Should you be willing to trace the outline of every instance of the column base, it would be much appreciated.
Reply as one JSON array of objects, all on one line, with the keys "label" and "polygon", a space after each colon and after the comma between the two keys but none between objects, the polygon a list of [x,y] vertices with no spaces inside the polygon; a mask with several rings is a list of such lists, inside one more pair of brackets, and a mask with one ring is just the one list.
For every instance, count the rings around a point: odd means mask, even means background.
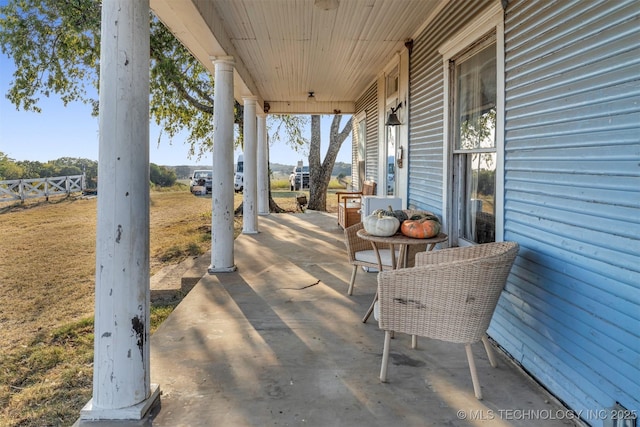
[{"label": "column base", "polygon": [[219,273],[232,272],[236,271],[237,269],[236,265],[234,265],[230,267],[213,267],[211,264],[208,268],[208,273],[211,274]]},{"label": "column base", "polygon": [[151,384],[151,392],[149,397],[136,405],[130,407],[114,409],[94,408],[92,399],[81,409],[79,422],[73,425],[81,426],[88,425],[93,421],[110,420],[142,420],[147,414],[160,400],[160,388],[158,384]]},{"label": "column base", "polygon": [[259,212],[258,215],[261,216],[266,216],[270,215],[270,212]]},{"label": "column base", "polygon": [[242,231],[242,234],[248,235],[252,235],[259,234],[259,231],[255,230],[250,230],[252,231],[247,230],[249,231]]}]

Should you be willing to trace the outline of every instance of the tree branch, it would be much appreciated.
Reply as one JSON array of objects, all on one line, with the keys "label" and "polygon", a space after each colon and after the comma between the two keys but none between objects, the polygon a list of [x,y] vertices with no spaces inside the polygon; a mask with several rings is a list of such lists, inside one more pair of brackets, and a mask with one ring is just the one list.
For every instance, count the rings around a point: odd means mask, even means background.
[{"label": "tree branch", "polygon": [[189,94],[185,87],[179,82],[173,79],[169,82],[186,101],[190,103],[193,107],[198,109],[203,112],[210,114],[213,114],[214,105],[213,100],[210,106],[204,104],[199,101],[194,97]]}]

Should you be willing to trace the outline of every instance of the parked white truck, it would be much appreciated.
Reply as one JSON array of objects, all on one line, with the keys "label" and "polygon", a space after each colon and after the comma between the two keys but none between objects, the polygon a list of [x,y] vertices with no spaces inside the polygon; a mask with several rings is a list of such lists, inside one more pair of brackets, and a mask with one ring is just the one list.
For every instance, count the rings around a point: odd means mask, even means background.
[{"label": "parked white truck", "polygon": [[297,191],[304,189],[309,189],[310,174],[309,170],[309,166],[303,166],[302,162],[298,162],[298,166],[293,169],[292,175],[295,175],[294,182],[294,190]]},{"label": "parked white truck", "polygon": [[212,170],[195,170],[190,178],[191,178],[190,187],[190,193],[201,195],[199,194],[205,193],[203,194],[211,193],[212,189]]},{"label": "parked white truck", "polygon": [[242,192],[243,190],[243,156],[244,155],[240,154],[237,159],[236,168],[234,176],[234,191],[237,192]]}]

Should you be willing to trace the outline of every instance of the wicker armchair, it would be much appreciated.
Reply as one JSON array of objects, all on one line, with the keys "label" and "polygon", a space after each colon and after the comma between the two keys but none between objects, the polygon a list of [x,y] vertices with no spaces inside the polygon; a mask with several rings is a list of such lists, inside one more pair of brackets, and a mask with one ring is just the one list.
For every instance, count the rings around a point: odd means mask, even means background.
[{"label": "wicker armchair", "polygon": [[[373,250],[371,242],[362,239],[357,236],[357,231],[364,228],[361,221],[344,229],[345,243],[349,261],[352,266],[352,272],[347,294],[352,296],[357,271],[359,267],[366,267],[375,268],[381,271],[385,268],[391,269],[391,254],[388,248],[379,247],[378,253]],[[396,250],[396,257],[399,257],[399,250]]]},{"label": "wicker armchair", "polygon": [[379,311],[379,327],[385,331],[384,347],[380,378],[382,382],[386,382],[391,333],[397,332],[426,337],[465,345],[476,399],[483,399],[471,348],[471,344],[482,340],[491,365],[496,367],[496,360],[492,352],[486,333],[498,300],[520,246],[514,242],[497,242],[462,248],[453,248],[416,254],[415,267],[383,272],[378,275]]},{"label": "wicker armchair", "polygon": [[[368,267],[377,269],[378,271],[389,270],[393,268],[391,260],[391,253],[388,245],[378,244],[378,251],[373,250],[371,242],[362,239],[357,236],[357,231],[364,228],[362,222],[358,223],[345,228],[344,232],[346,248],[350,264],[352,265],[352,273],[347,294],[352,296],[357,271],[359,267]],[[426,244],[422,245],[411,245],[408,250],[407,257],[407,266],[413,266],[415,261],[415,254],[426,249]],[[395,249],[395,258],[398,259],[400,255],[399,249]]]}]

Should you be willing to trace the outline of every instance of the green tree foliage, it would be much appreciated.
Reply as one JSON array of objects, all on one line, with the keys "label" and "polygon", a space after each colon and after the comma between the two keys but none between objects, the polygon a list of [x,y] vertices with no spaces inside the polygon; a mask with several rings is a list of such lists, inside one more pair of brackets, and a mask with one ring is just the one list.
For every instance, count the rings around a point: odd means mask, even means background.
[{"label": "green tree foliage", "polygon": [[[86,179],[86,188],[97,188],[97,172],[98,162],[84,158],[76,158],[64,157],[56,160],[52,161],[59,168],[60,172],[67,172],[78,171],[80,172],[68,174],[71,175],[75,175],[85,173]],[[67,173],[62,174],[67,176]]]},{"label": "green tree foliage", "polygon": [[37,178],[41,177],[41,172],[44,167],[44,163],[37,161],[17,161],[16,164],[20,166],[23,171],[22,175],[17,178],[24,179]]},{"label": "green tree foliage", "polygon": [[0,180],[11,180],[20,179],[24,172],[23,168],[18,165],[4,153],[0,151]]},{"label": "green tree foliage", "polygon": [[[40,112],[39,101],[42,96],[58,95],[65,104],[75,101],[92,104],[95,116],[98,112],[97,90],[99,81],[100,29],[101,5],[99,0],[9,0],[6,6],[0,7],[0,50],[12,58],[16,67],[7,97],[18,109]],[[150,18],[150,77],[150,115],[170,139],[184,131],[188,132],[187,142],[191,153],[198,156],[209,150],[212,145],[213,80],[211,75],[152,14]],[[242,114],[237,111],[236,116],[241,121]]]},{"label": "green tree foliage", "polygon": [[336,162],[333,169],[333,175],[345,177],[350,177],[351,173],[352,167],[350,163],[340,162]]},{"label": "green tree foliage", "polygon": [[150,167],[150,180],[153,184],[164,187],[169,187],[175,184],[177,177],[175,172],[173,169],[163,166],[159,166],[151,162]]},{"label": "green tree foliage", "polygon": [[174,170],[176,174],[177,179],[186,179],[190,178],[194,167],[185,165],[181,165],[179,166],[174,166]]},{"label": "green tree foliage", "polygon": [[83,0],[63,1],[22,0],[8,2],[6,6],[0,8],[0,48],[14,60],[17,70],[13,75],[14,79],[7,94],[7,98],[19,109],[40,112],[38,105],[40,95],[49,96],[54,93],[60,96],[65,105],[72,101],[92,102],[97,112],[97,104],[87,93],[87,84],[97,86],[97,71],[99,57],[95,48],[99,43],[100,13],[100,5],[99,1]]},{"label": "green tree foliage", "polygon": [[44,163],[37,161],[15,161],[7,157],[4,153],[0,152],[0,180],[8,180],[38,178],[66,176],[80,175],[85,173],[86,183],[86,188],[95,188],[97,181],[97,162],[89,159],[64,157]]},{"label": "green tree foliage", "polygon": [[[6,6],[0,6],[0,50],[14,60],[16,68],[6,97],[19,109],[40,112],[39,101],[42,96],[58,95],[65,104],[76,101],[91,104],[96,116],[99,108],[97,94],[99,75],[101,2],[97,0],[8,0]],[[186,131],[190,154],[198,158],[210,151],[213,144],[213,104],[214,82],[212,76],[152,13],[150,19],[150,116],[170,139]],[[288,144],[301,153],[308,147],[312,186],[316,176],[318,192],[310,198],[321,197],[320,201],[312,204],[319,209],[326,205],[325,197],[320,190],[327,185],[339,146],[344,140],[344,130],[340,133],[332,126],[330,148],[323,162],[319,161],[320,139],[319,120],[316,128],[312,123],[312,138],[308,141],[301,133],[309,118],[302,116],[270,116],[269,123],[273,142],[284,135]],[[242,108],[236,103],[235,120],[238,125],[237,143],[242,145],[243,117]],[[350,120],[345,128],[350,127]]]},{"label": "green tree foliage", "polygon": [[285,142],[289,145],[296,151],[308,156],[308,151],[310,140],[305,137],[302,132],[303,128],[308,125],[310,121],[309,116],[299,115],[270,115],[267,123],[271,137],[271,142]]}]

